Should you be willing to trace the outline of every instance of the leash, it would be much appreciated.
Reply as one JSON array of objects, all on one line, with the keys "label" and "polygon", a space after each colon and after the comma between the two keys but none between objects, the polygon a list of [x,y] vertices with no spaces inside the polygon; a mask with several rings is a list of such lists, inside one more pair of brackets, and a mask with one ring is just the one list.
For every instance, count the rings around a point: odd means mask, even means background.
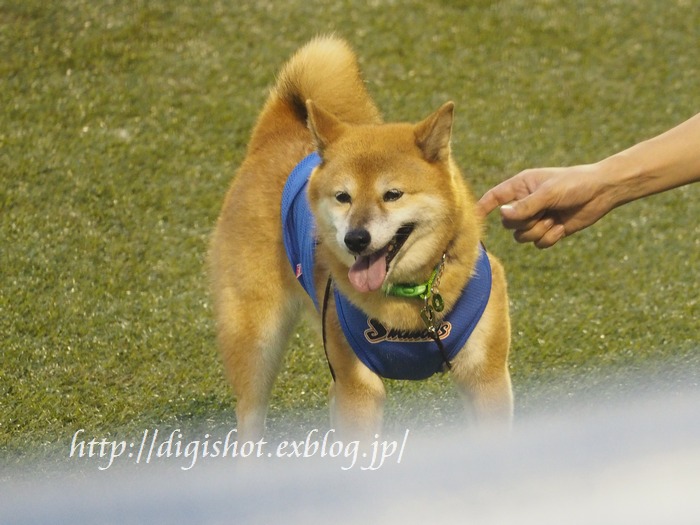
[{"label": "leash", "polygon": [[329,300],[330,293],[332,285],[332,278],[330,274],[329,275],[325,289],[322,308],[322,341],[325,355],[326,359],[333,381],[335,382],[336,378],[334,370],[330,362],[328,354],[327,346],[326,323],[326,318]]}]

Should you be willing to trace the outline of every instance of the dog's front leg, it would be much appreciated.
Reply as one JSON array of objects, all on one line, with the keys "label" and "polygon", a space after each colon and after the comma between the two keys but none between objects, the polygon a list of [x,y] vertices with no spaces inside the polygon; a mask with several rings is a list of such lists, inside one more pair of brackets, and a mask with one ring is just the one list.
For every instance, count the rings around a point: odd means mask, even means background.
[{"label": "dog's front leg", "polygon": [[336,377],[330,388],[330,398],[331,424],[343,439],[363,440],[374,439],[376,434],[381,433],[384,403],[386,396],[383,383],[376,375],[367,370],[365,375],[372,376],[363,379],[346,377],[342,378]]},{"label": "dog's front leg", "polygon": [[356,356],[346,341],[335,318],[331,320],[329,315],[329,328],[326,342],[329,361],[336,377],[330,388],[330,402],[331,424],[343,439],[373,439],[381,431],[386,391],[382,379],[366,367]]}]

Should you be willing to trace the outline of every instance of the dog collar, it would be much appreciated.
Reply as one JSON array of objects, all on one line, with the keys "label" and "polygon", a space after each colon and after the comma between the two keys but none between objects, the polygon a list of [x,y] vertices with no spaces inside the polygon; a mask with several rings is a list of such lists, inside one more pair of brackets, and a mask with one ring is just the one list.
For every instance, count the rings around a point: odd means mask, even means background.
[{"label": "dog collar", "polygon": [[444,253],[441,260],[432,272],[430,277],[425,283],[419,284],[391,283],[383,286],[382,290],[387,296],[391,296],[403,298],[416,298],[424,300],[436,292],[439,276],[444,265],[446,256]]}]

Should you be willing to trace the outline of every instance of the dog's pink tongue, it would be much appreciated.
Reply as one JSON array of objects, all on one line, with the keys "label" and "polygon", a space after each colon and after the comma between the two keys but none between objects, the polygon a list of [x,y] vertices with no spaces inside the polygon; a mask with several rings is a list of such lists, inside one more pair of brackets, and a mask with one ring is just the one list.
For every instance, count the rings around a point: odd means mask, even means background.
[{"label": "dog's pink tongue", "polygon": [[382,251],[368,256],[359,256],[349,270],[348,275],[349,281],[356,290],[363,293],[378,290],[382,285],[386,276],[386,254]]}]

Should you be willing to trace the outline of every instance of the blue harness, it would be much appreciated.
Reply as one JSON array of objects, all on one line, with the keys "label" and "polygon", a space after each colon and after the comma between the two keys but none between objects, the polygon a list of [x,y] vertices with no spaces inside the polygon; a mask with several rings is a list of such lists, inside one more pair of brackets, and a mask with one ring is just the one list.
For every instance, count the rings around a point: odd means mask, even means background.
[{"label": "blue harness", "polygon": [[[336,289],[334,293],[337,315],[346,339],[359,359],[371,370],[380,376],[390,379],[425,379],[443,370],[445,359],[452,360],[464,346],[482,315],[490,295],[492,277],[490,264],[485,249],[481,247],[474,274],[465,286],[455,306],[441,321],[437,331],[445,351],[444,357],[427,330],[412,332],[402,331],[385,327],[378,321],[367,316]],[[312,153],[301,161],[290,174],[283,191],[282,208],[283,239],[288,259],[299,282],[319,309],[313,276],[316,242],[314,220],[310,210],[306,190],[308,179],[313,169],[320,164],[321,160],[317,153]]]},{"label": "blue harness", "polygon": [[291,264],[297,278],[304,289],[314,302],[317,310],[319,309],[314,280],[314,265],[316,244],[315,227],[315,222],[309,206],[306,190],[308,180],[313,169],[320,164],[321,159],[315,151],[303,159],[293,170],[287,180],[283,191],[281,207],[281,213],[283,232],[283,240],[288,259]]}]

